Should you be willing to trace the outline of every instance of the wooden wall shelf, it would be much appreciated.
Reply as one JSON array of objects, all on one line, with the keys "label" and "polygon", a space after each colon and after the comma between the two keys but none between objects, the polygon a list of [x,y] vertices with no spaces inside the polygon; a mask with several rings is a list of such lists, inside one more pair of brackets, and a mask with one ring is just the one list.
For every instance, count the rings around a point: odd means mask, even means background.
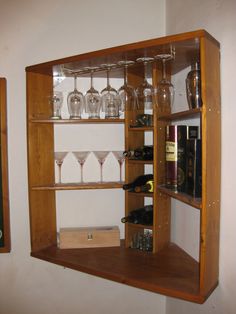
[{"label": "wooden wall shelf", "polygon": [[[159,38],[91,52],[26,67],[27,81],[27,120],[29,197],[31,241],[31,255],[36,258],[146,290],[202,304],[218,284],[219,264],[220,178],[220,149],[221,145],[220,116],[220,44],[204,30],[196,31]],[[125,142],[124,150],[131,150],[145,145],[146,132],[152,132],[154,157],[152,161],[127,160],[125,164],[125,183],[131,182],[148,168],[148,164],[152,165],[155,188],[153,194],[125,192],[124,217],[133,210],[144,206],[146,196],[153,205],[153,227],[125,223],[125,238],[120,247],[97,249],[60,250],[57,245],[56,191],[68,190],[105,189],[108,194],[110,189],[122,188],[123,182],[88,183],[80,184],[75,183],[55,184],[54,161],[54,125],[86,124],[105,124],[124,124]],[[172,114],[168,108],[161,112],[154,99],[153,127],[130,127],[136,120],[136,115],[145,113],[143,106],[136,111],[125,110],[125,119],[82,119],[77,121],[68,119],[51,120],[52,111],[45,100],[53,90],[53,77],[61,74],[64,67],[76,70],[91,66],[99,66],[105,63],[117,63],[122,60],[133,60],[135,65],[128,68],[128,83],[136,88],[143,81],[144,73],[142,64],[136,62],[137,58],[146,56],[153,57],[159,54],[170,53],[170,47],[175,49],[175,58],[167,68],[167,75],[169,79],[190,67],[196,61],[200,62],[201,74],[201,94],[203,104],[201,108],[181,111]],[[187,126],[189,118],[198,118],[202,143],[202,199],[195,199],[185,194],[176,193],[162,186],[165,176],[165,126],[179,120]],[[199,258],[198,262],[179,247],[171,242],[171,198],[190,205],[190,211],[194,208],[199,209],[200,223],[197,242],[199,243]],[[144,232],[145,228],[152,229],[153,239],[153,252],[144,252],[128,248],[136,232]],[[159,61],[153,64],[151,73],[155,90],[161,78],[161,67]],[[111,71],[110,76],[114,78],[122,78],[124,72],[122,67],[117,65],[116,69]],[[93,74],[96,78],[106,77],[106,71],[101,68]],[[85,70],[83,75],[87,78],[88,74]]]}]

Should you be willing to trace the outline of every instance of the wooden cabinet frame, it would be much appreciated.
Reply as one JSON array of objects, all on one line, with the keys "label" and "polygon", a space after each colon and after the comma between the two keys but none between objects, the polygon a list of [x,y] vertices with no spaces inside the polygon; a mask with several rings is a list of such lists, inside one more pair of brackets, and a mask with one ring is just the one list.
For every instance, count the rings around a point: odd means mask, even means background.
[{"label": "wooden cabinet frame", "polygon": [[[192,32],[164,37],[97,51],[27,67],[27,111],[29,194],[32,256],[70,268],[136,287],[202,304],[218,284],[219,240],[220,184],[220,78],[219,66],[220,60],[219,43],[203,29]],[[154,208],[154,222],[153,226],[154,248],[152,253],[129,249],[129,241],[135,227],[127,223],[125,243],[118,248],[103,248],[76,250],[61,250],[57,247],[55,194],[57,190],[121,188],[121,184],[59,185],[54,183],[54,124],[64,124],[77,123],[116,123],[125,123],[125,149],[134,148],[144,144],[144,131],[153,132],[154,157],[153,161],[155,188],[152,196]],[[66,120],[57,121],[49,119],[50,111],[45,99],[53,88],[53,76],[59,74],[62,66],[79,69],[88,66],[98,66],[104,63],[116,63],[121,60],[134,60],[143,56],[153,56],[170,51],[170,46],[175,49],[175,59],[168,71],[170,77],[189,66],[196,61],[200,61],[202,82],[202,96],[203,104],[202,108],[172,113],[168,111],[162,112],[154,105],[154,124],[152,128],[134,129],[129,127],[133,112],[126,112],[124,120],[118,119],[111,121],[107,119],[70,121]],[[202,152],[202,198],[199,200],[180,193],[175,193],[163,187],[165,174],[165,126],[171,122],[198,116],[201,124]],[[199,263],[174,243],[170,243],[171,197],[200,210]],[[144,163],[140,162],[134,163],[126,161],[126,183],[144,172]],[[143,205],[142,197],[125,192],[125,214],[128,214],[130,210]],[[132,85],[137,86],[143,78],[143,70],[140,64],[129,68],[128,79]],[[161,77],[158,63],[153,69],[153,83],[155,87]],[[123,69],[119,66],[111,72],[114,77],[123,77]],[[105,71],[98,71],[95,75],[105,77]]]},{"label": "wooden cabinet frame", "polygon": [[0,179],[1,180],[0,185],[1,200],[0,209],[0,219],[2,220],[3,224],[1,231],[1,237],[2,241],[0,241],[0,253],[10,252],[11,247],[10,244],[10,224],[9,201],[8,178],[8,164],[7,141],[7,116],[6,87],[6,78],[0,78],[0,149],[1,147],[0,154],[1,154],[0,159],[1,174]]}]

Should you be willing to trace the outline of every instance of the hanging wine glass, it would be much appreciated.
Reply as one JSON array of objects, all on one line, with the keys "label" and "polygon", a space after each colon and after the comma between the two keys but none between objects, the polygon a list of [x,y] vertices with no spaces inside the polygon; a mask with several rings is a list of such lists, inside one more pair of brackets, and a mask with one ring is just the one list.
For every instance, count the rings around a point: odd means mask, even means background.
[{"label": "hanging wine glass", "polygon": [[67,101],[68,109],[70,117],[70,119],[80,119],[81,117],[82,112],[84,108],[84,97],[82,93],[77,90],[77,77],[78,73],[74,73],[74,90],[68,94]]},{"label": "hanging wine glass", "polygon": [[127,71],[128,67],[134,64],[134,61],[130,61],[126,60],[128,61],[120,61],[117,63],[118,65],[123,67],[124,69],[124,84],[119,88],[118,93],[119,94],[121,103],[120,108],[121,112],[123,112],[127,110],[135,110],[137,109],[136,94],[134,87],[133,87],[130,85],[128,83]]},{"label": "hanging wine glass", "polygon": [[117,90],[110,85],[110,70],[117,64],[103,64],[102,63],[101,68],[105,68],[107,71],[107,85],[101,92],[102,107],[104,112],[105,112],[105,118],[117,118],[119,115],[119,101],[118,94]]},{"label": "hanging wine glass", "polygon": [[54,152],[54,158],[58,167],[58,182],[60,185],[62,181],[61,178],[61,171],[62,165],[66,156],[69,153],[67,152]]},{"label": "hanging wine glass", "polygon": [[120,182],[122,182],[122,166],[124,162],[125,158],[124,153],[123,155],[123,151],[112,151],[112,152],[114,156],[117,160],[119,164],[120,172]]},{"label": "hanging wine glass", "polygon": [[49,96],[49,102],[52,107],[52,111],[53,113],[51,117],[51,119],[61,119],[61,112],[63,101],[63,93],[59,91],[54,91],[52,95]]},{"label": "hanging wine glass", "polygon": [[100,165],[100,182],[103,182],[103,165],[105,161],[107,156],[108,156],[109,152],[110,151],[93,151],[93,152],[97,159]]},{"label": "hanging wine glass", "polygon": [[80,182],[82,183],[84,182],[83,177],[83,168],[85,162],[86,162],[88,155],[89,157],[90,151],[75,151],[73,152],[72,152],[76,159],[80,165],[81,171],[81,177]]},{"label": "hanging wine glass", "polygon": [[86,111],[87,111],[89,115],[88,118],[93,119],[100,118],[101,104],[101,98],[99,93],[93,86],[93,77],[94,71],[98,69],[98,67],[87,67],[83,70],[87,70],[90,71],[91,79],[91,83],[90,88],[87,92],[85,96],[86,104]]},{"label": "hanging wine glass", "polygon": [[159,107],[161,111],[165,111],[166,109],[171,110],[169,109],[173,106],[174,98],[174,87],[172,83],[167,79],[166,74],[166,62],[172,60],[174,55],[170,54],[160,54],[155,56],[156,61],[157,60],[161,60],[162,62],[162,80],[158,83],[157,88],[156,94],[157,98],[157,106]]},{"label": "hanging wine glass", "polygon": [[148,79],[148,66],[154,59],[155,58],[147,57],[141,57],[143,58],[139,58],[135,61],[139,62],[143,62],[144,66],[144,80],[142,84],[136,89],[137,97],[138,104],[139,108],[149,109],[153,109],[153,104],[154,90],[153,86],[149,83],[148,82],[147,77]]}]

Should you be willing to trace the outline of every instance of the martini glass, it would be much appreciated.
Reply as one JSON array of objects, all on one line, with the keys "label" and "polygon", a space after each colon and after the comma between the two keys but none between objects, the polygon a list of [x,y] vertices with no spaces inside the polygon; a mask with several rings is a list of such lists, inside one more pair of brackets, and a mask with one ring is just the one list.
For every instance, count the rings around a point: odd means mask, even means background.
[{"label": "martini glass", "polygon": [[137,97],[138,104],[139,108],[150,109],[154,108],[153,107],[153,103],[154,89],[152,85],[148,83],[147,79],[148,75],[148,66],[154,59],[155,58],[146,57],[142,57],[144,58],[139,58],[135,61],[139,62],[143,62],[144,66],[144,80],[142,84],[136,89]]},{"label": "martini glass", "polygon": [[133,110],[137,109],[136,94],[134,87],[128,84],[127,71],[128,67],[134,64],[134,61],[130,61],[126,60],[128,61],[119,61],[117,64],[124,67],[124,84],[119,88],[118,93],[120,97],[121,105],[120,111],[123,112],[127,110]]},{"label": "martini glass", "polygon": [[166,78],[166,62],[172,60],[174,55],[170,54],[160,54],[155,56],[156,61],[157,60],[161,60],[162,62],[162,79],[157,86],[157,92],[156,90],[157,100],[157,105],[160,109],[161,110],[165,111],[167,109],[171,110],[169,109],[173,106],[174,98],[174,87],[170,81]]},{"label": "martini glass", "polygon": [[81,119],[81,114],[83,110],[84,104],[84,97],[82,93],[77,90],[77,73],[74,73],[74,90],[68,94],[67,101],[68,109],[70,117],[70,119]]},{"label": "martini glass", "polygon": [[93,151],[93,152],[97,159],[100,165],[100,182],[103,182],[103,165],[105,161],[107,156],[108,156],[109,152],[110,151]]},{"label": "martini glass", "polygon": [[86,111],[88,112],[89,116],[89,118],[94,119],[98,119],[100,118],[101,104],[101,98],[99,93],[93,86],[93,77],[94,71],[98,69],[98,67],[87,67],[83,70],[87,70],[90,71],[91,79],[91,83],[90,88],[87,92],[85,96],[86,104]]},{"label": "martini glass", "polygon": [[115,68],[116,64],[101,64],[101,68],[105,68],[107,71],[107,85],[101,92],[102,99],[101,97],[103,110],[105,113],[105,118],[117,118],[119,115],[119,111],[118,94],[117,90],[110,85],[110,71],[114,66]]},{"label": "martini glass", "polygon": [[66,156],[69,153],[67,152],[54,152],[54,158],[58,167],[58,174],[59,174],[58,178],[58,182],[59,184],[63,183],[61,181],[61,171],[62,165]]},{"label": "martini glass", "polygon": [[113,154],[117,160],[119,164],[120,170],[120,182],[122,182],[122,166],[124,162],[125,158],[124,154],[123,156],[123,151],[112,151]]},{"label": "martini glass", "polygon": [[76,159],[80,165],[81,169],[81,177],[80,181],[81,183],[85,182],[83,180],[83,167],[86,160],[90,153],[90,151],[76,151],[72,152]]}]

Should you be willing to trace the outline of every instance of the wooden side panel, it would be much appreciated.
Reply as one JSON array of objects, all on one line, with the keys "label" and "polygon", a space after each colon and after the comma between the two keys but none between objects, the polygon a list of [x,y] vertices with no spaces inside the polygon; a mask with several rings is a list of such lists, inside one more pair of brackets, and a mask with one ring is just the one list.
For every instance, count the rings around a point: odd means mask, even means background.
[{"label": "wooden side panel", "polygon": [[51,114],[51,109],[48,103],[48,97],[52,90],[52,77],[44,75],[27,72],[27,84],[28,130],[28,166],[29,188],[30,221],[31,227],[31,240],[32,250],[35,251],[56,243],[56,218],[55,195],[55,191],[32,191],[32,187],[40,185],[46,185],[54,183],[54,134],[53,125],[36,123],[31,122],[31,119]]},{"label": "wooden side panel", "polygon": [[219,248],[219,229],[220,207],[220,178],[221,152],[220,154],[221,144],[220,91],[220,56],[218,46],[212,41],[202,37],[201,42],[201,62],[202,84],[203,111],[202,114],[202,197],[201,224],[200,267],[200,295],[207,295],[217,284],[218,280]]},{"label": "wooden side panel", "polygon": [[7,117],[6,84],[6,78],[0,78],[0,137],[1,135],[0,142],[1,154],[0,159],[1,163],[0,168],[1,166],[1,179],[2,181],[0,186],[2,190],[2,203],[0,206],[2,206],[3,220],[3,247],[0,247],[0,252],[10,252],[11,247],[10,240],[10,227],[9,200],[9,196],[8,185],[9,187],[8,178],[8,161],[7,138]]}]

